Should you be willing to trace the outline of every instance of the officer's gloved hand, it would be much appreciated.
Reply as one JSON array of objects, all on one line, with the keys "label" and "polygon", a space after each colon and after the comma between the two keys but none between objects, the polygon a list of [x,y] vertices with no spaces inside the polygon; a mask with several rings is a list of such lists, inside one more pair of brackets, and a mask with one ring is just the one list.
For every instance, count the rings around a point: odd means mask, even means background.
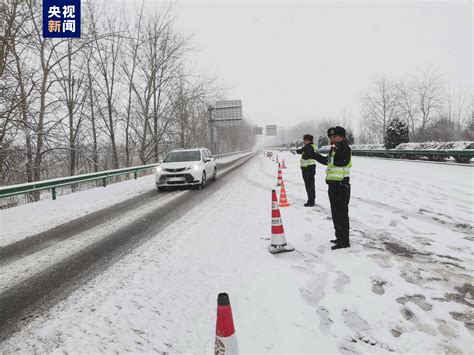
[{"label": "officer's gloved hand", "polygon": [[303,148],[299,148],[301,149],[297,149],[296,152],[298,154],[302,154],[303,152]]}]

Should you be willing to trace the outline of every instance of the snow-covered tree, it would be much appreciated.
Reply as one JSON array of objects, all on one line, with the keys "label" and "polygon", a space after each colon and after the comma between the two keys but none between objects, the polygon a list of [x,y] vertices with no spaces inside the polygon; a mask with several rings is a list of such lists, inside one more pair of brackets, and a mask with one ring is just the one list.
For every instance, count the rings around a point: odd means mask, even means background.
[{"label": "snow-covered tree", "polygon": [[409,131],[407,123],[401,120],[397,116],[391,120],[387,126],[385,137],[385,145],[386,149],[392,149],[400,144],[409,142]]}]

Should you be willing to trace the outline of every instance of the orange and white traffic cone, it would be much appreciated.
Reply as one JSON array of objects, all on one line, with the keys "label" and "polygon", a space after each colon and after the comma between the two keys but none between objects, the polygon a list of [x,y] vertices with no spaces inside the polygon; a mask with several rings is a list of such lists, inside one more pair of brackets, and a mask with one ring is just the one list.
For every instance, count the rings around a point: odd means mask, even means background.
[{"label": "orange and white traffic cone", "polygon": [[279,207],[286,207],[290,206],[290,205],[287,200],[286,191],[283,179],[281,183],[280,194]]},{"label": "orange and white traffic cone", "polygon": [[278,205],[277,195],[275,190],[272,190],[272,209],[271,244],[269,248],[270,253],[274,254],[294,251],[294,247],[287,243],[282,222],[281,217],[280,211]]},{"label": "orange and white traffic cone", "polygon": [[281,184],[283,180],[282,176],[282,172],[280,164],[278,164],[278,168],[277,185],[275,186],[281,186]]},{"label": "orange and white traffic cone", "polygon": [[238,354],[238,347],[233,320],[232,311],[228,294],[226,293],[219,293],[217,301],[217,311],[216,330],[215,351],[215,355],[231,355]]},{"label": "orange and white traffic cone", "polygon": [[285,164],[285,160],[283,158],[282,161],[282,169],[286,169],[287,168]]}]

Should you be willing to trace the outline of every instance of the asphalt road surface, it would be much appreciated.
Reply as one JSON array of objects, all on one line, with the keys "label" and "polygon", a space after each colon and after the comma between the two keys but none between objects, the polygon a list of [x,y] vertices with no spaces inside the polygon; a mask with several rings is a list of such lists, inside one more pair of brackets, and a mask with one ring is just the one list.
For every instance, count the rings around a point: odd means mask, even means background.
[{"label": "asphalt road surface", "polygon": [[[253,154],[225,164],[218,164],[219,177],[216,182],[211,182],[204,190],[188,190],[160,193],[153,191],[143,194],[32,236],[7,246],[0,248],[0,268],[5,269],[19,267],[18,275],[12,274],[11,279],[5,278],[3,288],[0,288],[0,341],[5,340],[26,323],[67,296],[106,269],[122,257],[149,239],[153,237],[192,208],[199,208],[199,203],[225,185],[232,177],[232,172],[255,156]],[[79,243],[88,243],[85,247],[78,248],[74,253],[75,244],[74,239],[82,239]],[[64,244],[62,249],[58,247],[56,252],[46,253],[52,246]],[[46,261],[35,264],[35,256],[41,257],[41,252]],[[122,222],[116,224],[117,229],[110,225],[113,220]],[[47,266],[42,268],[42,263]]]}]

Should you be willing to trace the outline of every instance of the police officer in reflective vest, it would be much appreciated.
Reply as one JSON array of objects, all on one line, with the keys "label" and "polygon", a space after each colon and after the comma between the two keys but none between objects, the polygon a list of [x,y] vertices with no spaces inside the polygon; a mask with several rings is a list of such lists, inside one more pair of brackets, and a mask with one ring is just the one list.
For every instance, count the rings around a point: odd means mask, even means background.
[{"label": "police officer in reflective vest", "polygon": [[317,152],[317,148],[313,141],[313,136],[309,134],[305,134],[303,137],[304,146],[296,151],[297,153],[302,155],[300,161],[300,165],[305,186],[307,193],[307,203],[304,204],[305,207],[311,207],[315,205],[315,184],[316,162],[314,158]]},{"label": "police officer in reflective vest", "polygon": [[351,149],[346,140],[346,132],[343,127],[337,126],[329,129],[327,134],[330,140],[331,146],[328,156],[324,157],[318,153],[312,156],[315,159],[322,164],[327,165],[326,174],[326,182],[328,186],[328,192],[331,208],[332,217],[335,231],[336,239],[330,241],[336,244],[331,248],[332,250],[350,247],[349,234],[349,223],[348,208],[351,188],[350,183],[350,170],[352,166],[352,156]]}]

